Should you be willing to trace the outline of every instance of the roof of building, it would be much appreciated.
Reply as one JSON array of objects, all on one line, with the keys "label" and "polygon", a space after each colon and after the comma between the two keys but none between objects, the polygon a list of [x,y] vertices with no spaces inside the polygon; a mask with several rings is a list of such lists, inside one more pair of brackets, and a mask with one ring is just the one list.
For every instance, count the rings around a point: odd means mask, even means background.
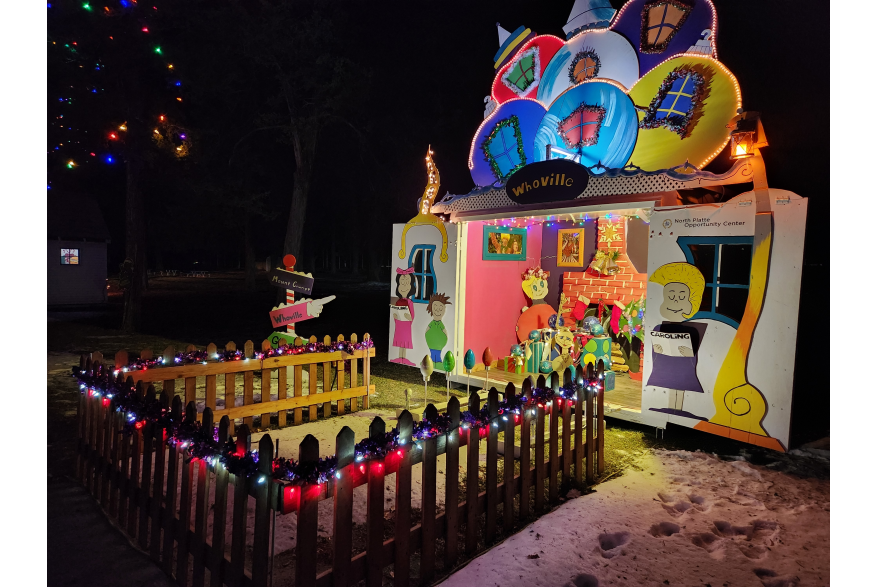
[{"label": "roof of building", "polygon": [[110,234],[96,201],[86,196],[66,193],[49,195],[47,202],[47,229],[49,239],[83,239],[110,242]]}]

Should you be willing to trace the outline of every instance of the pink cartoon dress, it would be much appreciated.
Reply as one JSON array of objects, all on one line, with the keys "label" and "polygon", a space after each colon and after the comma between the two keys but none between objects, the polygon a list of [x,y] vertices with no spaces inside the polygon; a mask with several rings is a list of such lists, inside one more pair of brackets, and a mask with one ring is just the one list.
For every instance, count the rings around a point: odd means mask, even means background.
[{"label": "pink cartoon dress", "polygon": [[411,316],[411,320],[407,320],[403,319],[395,318],[395,325],[393,343],[394,347],[409,349],[413,348],[412,335],[412,324],[415,316],[413,303],[410,299],[404,298],[397,298],[395,305],[400,307],[407,306],[408,312]]}]

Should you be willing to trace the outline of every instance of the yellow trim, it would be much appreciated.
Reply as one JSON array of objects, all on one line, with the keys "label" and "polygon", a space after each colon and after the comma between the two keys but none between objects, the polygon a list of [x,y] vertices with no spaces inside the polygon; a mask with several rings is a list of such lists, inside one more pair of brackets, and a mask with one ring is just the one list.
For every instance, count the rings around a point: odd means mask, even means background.
[{"label": "yellow trim", "polygon": [[516,49],[518,45],[525,37],[531,33],[531,29],[527,28],[510,44],[495,63],[495,69],[499,69],[499,64],[503,62],[510,53]]}]

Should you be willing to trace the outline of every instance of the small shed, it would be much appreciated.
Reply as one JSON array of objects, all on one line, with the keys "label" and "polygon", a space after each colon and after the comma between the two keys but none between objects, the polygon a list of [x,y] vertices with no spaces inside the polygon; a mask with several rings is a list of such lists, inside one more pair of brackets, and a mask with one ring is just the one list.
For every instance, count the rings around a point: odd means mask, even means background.
[{"label": "small shed", "polygon": [[66,194],[48,196],[47,226],[48,230],[47,257],[48,306],[98,304],[107,302],[107,245],[110,241],[109,232],[97,203],[92,199],[85,196]]}]

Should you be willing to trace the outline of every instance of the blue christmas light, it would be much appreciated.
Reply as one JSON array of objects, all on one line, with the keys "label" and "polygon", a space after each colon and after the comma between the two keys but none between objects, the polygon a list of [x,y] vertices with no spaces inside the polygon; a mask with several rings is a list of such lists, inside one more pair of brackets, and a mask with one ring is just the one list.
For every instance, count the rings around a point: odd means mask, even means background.
[{"label": "blue christmas light", "polygon": [[105,160],[106,160],[107,163],[112,164],[114,161],[112,157],[113,156],[107,156]]}]

